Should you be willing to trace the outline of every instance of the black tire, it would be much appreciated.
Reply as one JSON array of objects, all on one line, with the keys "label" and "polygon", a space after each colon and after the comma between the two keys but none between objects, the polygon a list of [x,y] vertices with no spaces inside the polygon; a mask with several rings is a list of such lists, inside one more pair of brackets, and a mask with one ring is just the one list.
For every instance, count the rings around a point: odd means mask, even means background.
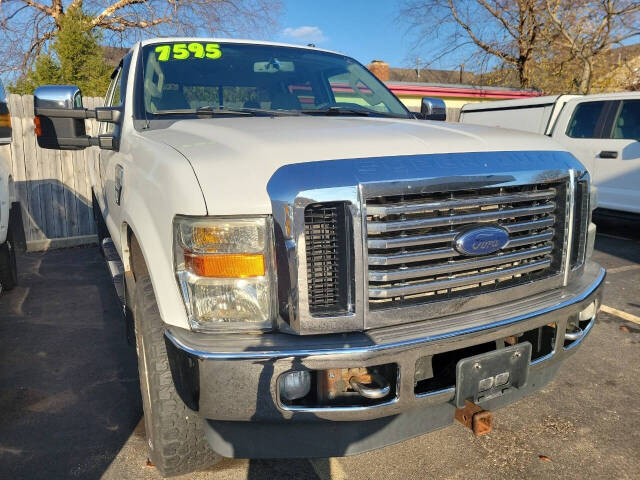
[{"label": "black tire", "polygon": [[16,286],[18,281],[17,266],[15,246],[13,238],[12,229],[10,228],[7,234],[6,240],[0,247],[0,285],[3,290],[11,290]]},{"label": "black tire", "polygon": [[98,239],[98,243],[101,248],[102,245],[102,241],[110,236],[103,217],[98,203],[92,191],[92,209],[94,222],[95,222]]},{"label": "black tire", "polygon": [[163,331],[163,322],[160,316],[149,275],[144,275],[137,279],[134,307],[134,315],[140,382],[144,413],[147,441],[150,452],[150,459],[164,477],[188,473],[212,465],[222,458],[212,451],[205,437],[203,419],[184,404],[174,386],[168,360]]}]

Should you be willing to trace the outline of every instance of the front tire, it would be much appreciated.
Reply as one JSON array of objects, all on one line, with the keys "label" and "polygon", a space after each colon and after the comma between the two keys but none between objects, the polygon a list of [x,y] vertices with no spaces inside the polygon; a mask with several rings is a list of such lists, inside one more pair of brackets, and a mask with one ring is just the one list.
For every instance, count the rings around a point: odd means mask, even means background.
[{"label": "front tire", "polygon": [[140,382],[144,413],[147,441],[150,453],[150,458],[163,476],[172,476],[191,472],[216,463],[222,458],[211,450],[204,434],[204,421],[200,416],[185,405],[175,388],[169,365],[164,336],[164,325],[160,316],[149,275],[144,275],[136,280],[136,290],[134,306],[134,315]]},{"label": "front tire", "polygon": [[11,229],[8,230],[6,241],[0,247],[0,285],[3,290],[12,290],[17,284],[18,279],[16,253]]}]

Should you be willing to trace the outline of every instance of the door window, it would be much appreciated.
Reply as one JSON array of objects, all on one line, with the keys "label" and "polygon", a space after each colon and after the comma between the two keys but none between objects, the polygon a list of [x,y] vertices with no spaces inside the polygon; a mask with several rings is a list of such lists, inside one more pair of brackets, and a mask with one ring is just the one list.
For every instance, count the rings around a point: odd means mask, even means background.
[{"label": "door window", "polygon": [[[111,83],[107,91],[107,94],[105,100],[105,106],[116,106],[120,104],[120,93],[121,81],[120,83],[122,68],[119,68],[116,74],[112,79]],[[100,133],[113,133],[115,125],[110,123],[105,122],[101,122],[100,127]]]},{"label": "door window", "polygon": [[121,87],[122,69],[119,69],[115,80],[113,93],[110,101],[108,106],[119,106],[121,102]]},{"label": "door window", "polygon": [[596,131],[596,129],[606,101],[596,101],[594,102],[583,102],[578,104],[569,123],[566,134],[572,138],[599,138]]},{"label": "door window", "polygon": [[[122,68],[119,69],[112,83],[111,97],[108,101],[107,106],[119,106],[121,103],[121,90]],[[107,123],[105,129],[104,129],[106,133],[113,133],[116,125],[112,123]]]},{"label": "door window", "polygon": [[624,139],[640,141],[640,100],[624,100],[613,126],[612,138],[617,139]]}]

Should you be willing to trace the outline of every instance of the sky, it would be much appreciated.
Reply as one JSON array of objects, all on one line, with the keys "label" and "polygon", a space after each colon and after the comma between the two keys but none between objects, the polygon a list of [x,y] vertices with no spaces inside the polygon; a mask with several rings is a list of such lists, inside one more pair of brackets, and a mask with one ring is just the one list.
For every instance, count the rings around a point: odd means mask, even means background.
[{"label": "sky", "polygon": [[341,52],[353,57],[365,65],[374,59],[383,60],[393,67],[413,66],[411,59],[416,55],[412,50],[413,39],[407,33],[407,25],[398,19],[399,1],[395,0],[284,0],[284,6],[281,17],[277,19],[281,26],[272,40],[300,44],[314,43],[317,47]]}]

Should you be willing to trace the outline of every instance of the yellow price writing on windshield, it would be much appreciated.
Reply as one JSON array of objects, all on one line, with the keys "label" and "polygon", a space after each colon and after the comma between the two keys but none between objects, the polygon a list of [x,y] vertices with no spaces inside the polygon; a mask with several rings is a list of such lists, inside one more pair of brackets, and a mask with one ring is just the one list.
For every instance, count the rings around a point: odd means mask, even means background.
[{"label": "yellow price writing on windshield", "polygon": [[190,43],[177,43],[169,45],[160,45],[155,48],[156,55],[158,61],[167,61],[171,59],[176,60],[183,60],[191,58],[196,58],[201,59],[205,58],[210,59],[219,59],[222,55],[219,44],[213,43],[204,44],[195,42]]}]

